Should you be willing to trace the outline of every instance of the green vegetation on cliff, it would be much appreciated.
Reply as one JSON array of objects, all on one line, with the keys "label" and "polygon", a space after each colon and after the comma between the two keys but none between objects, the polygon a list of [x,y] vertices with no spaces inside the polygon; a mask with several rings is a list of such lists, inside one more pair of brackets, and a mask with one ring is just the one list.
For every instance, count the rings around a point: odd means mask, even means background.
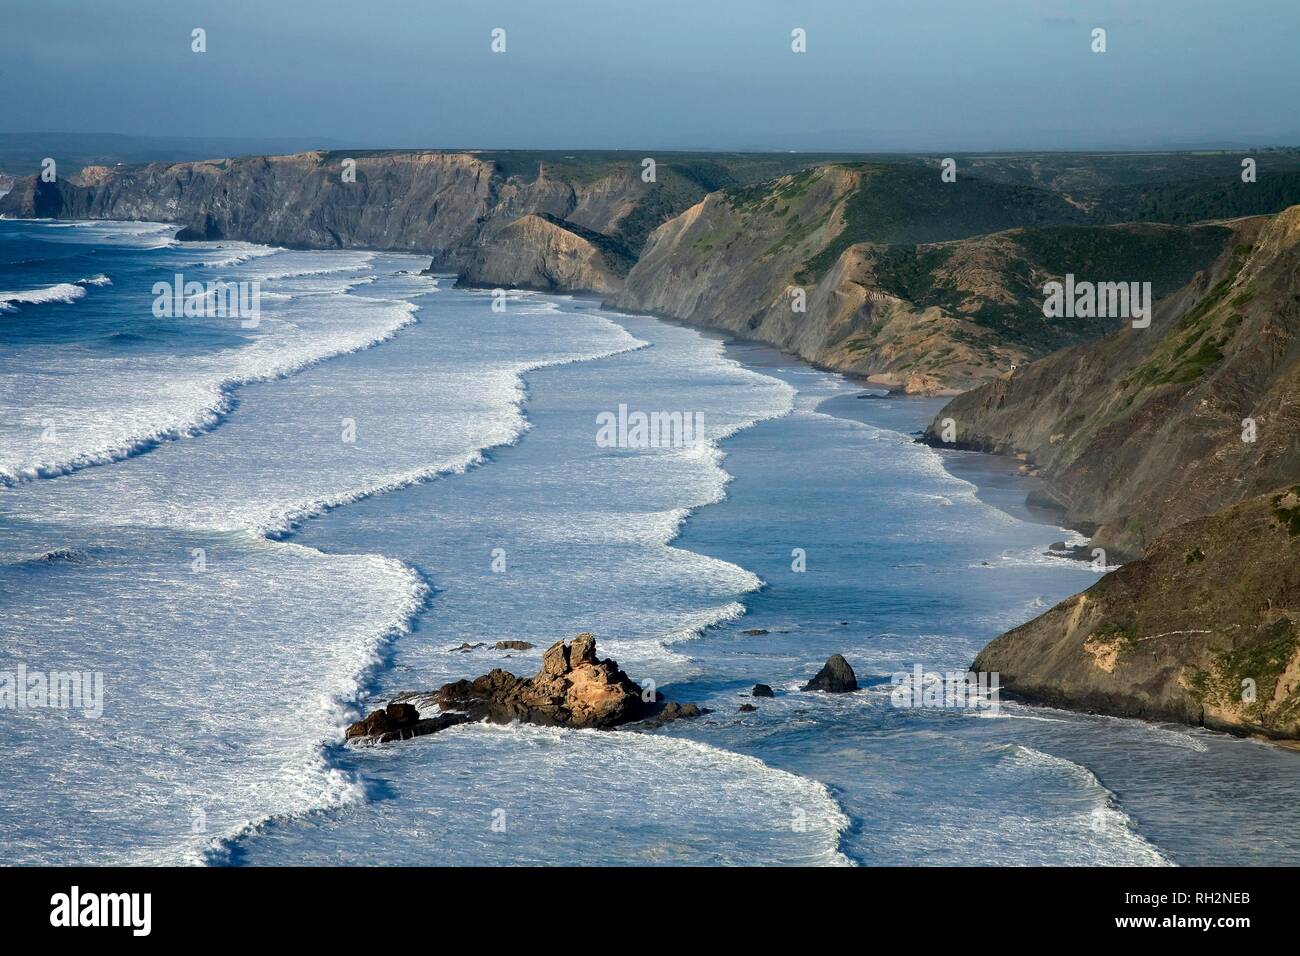
[{"label": "green vegetation on cliff", "polygon": [[905,165],[855,164],[848,167],[862,173],[858,187],[843,205],[843,228],[802,270],[806,282],[820,278],[849,246],[865,242],[880,244],[917,244],[959,239],[1033,224],[1085,222],[1087,217],[1058,194],[1035,188],[989,182],[958,173],[956,182],[943,183],[938,169]]}]

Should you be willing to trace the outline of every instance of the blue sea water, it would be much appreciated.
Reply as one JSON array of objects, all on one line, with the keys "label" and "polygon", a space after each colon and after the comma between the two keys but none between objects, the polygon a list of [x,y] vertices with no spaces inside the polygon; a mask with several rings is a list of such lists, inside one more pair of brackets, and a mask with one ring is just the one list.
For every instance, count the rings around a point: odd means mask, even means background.
[{"label": "blue sea water", "polygon": [[[53,709],[0,710],[0,835],[18,862],[284,864],[302,863],[1023,864],[1297,862],[1297,754],[1204,731],[1004,704],[999,711],[897,708],[889,700],[894,672],[964,670],[986,640],[1097,580],[1091,567],[1043,554],[1065,532],[1032,520],[1007,463],[912,442],[938,402],[860,399],[853,383],[769,351],[645,317],[610,314],[589,300],[514,292],[500,313],[489,295],[418,274],[426,260],[392,253],[284,251],[241,243],[176,243],[163,224],[0,222],[0,230],[0,669],[101,671],[106,682],[103,717]],[[388,747],[343,746],[345,723],[391,696],[502,667],[531,674],[547,644],[588,629],[634,678],[713,712],[650,734],[471,725]],[[154,318],[150,288],[175,275],[262,283],[263,320],[251,330],[230,319]],[[602,448],[595,419],[620,408],[700,414],[708,442],[691,448]],[[852,662],[864,690],[840,697],[798,689],[836,651]],[[777,692],[739,713],[760,680]],[[529,651],[493,649],[505,639],[533,642]]]}]

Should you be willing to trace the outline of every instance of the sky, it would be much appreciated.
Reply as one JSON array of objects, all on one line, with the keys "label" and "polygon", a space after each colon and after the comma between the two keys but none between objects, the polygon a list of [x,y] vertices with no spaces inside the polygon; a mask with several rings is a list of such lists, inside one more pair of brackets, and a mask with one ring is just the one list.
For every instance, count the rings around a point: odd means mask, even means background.
[{"label": "sky", "polygon": [[[319,138],[322,145],[363,147],[708,149],[812,151],[1171,148],[1300,144],[1300,0],[581,0],[0,0],[0,132],[48,131],[162,136]],[[806,30],[806,53],[791,52],[791,30]],[[206,31],[206,53],[191,51],[193,29]],[[1106,53],[1092,52],[1095,28],[1106,30]],[[505,29],[505,53],[490,50],[495,28]]]}]

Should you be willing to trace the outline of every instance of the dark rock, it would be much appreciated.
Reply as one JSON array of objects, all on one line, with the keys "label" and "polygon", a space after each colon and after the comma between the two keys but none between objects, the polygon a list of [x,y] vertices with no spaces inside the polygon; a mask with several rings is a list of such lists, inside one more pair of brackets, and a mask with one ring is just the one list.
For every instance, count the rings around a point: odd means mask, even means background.
[{"label": "dark rock", "polygon": [[1075,545],[1068,545],[1064,542],[1056,542],[1051,545],[1047,553],[1053,556],[1088,562],[1093,560],[1092,548],[1091,544]]},{"label": "dark rock", "polygon": [[657,728],[675,720],[695,718],[711,712],[709,709],[700,707],[694,703],[680,704],[676,702],[667,702],[650,717],[642,721],[639,726],[649,729]]},{"label": "dark rock", "polygon": [[532,649],[535,645],[528,642],[517,640],[503,640],[495,643],[494,648],[498,650],[525,650]]},{"label": "dark rock", "polygon": [[752,628],[742,631],[742,634],[746,636],[760,636],[767,635],[770,631],[760,628]]},{"label": "dark rock", "polygon": [[223,232],[214,218],[210,215],[206,215],[198,222],[185,227],[178,231],[175,236],[177,241],[216,241],[224,238]]},{"label": "dark rock", "polygon": [[419,719],[419,713],[416,707],[409,703],[394,702],[388,705],[386,709],[386,716],[397,726],[406,726],[412,724]]},{"label": "dark rock", "polygon": [[757,712],[757,707],[749,703],[745,703],[738,708],[738,712],[744,713],[753,712]]},{"label": "dark rock", "polygon": [[372,712],[362,720],[354,723],[348,727],[345,735],[346,739],[352,739],[358,737],[376,736],[395,728],[394,724],[388,717],[385,711],[377,710]]},{"label": "dark rock", "polygon": [[858,688],[855,674],[846,660],[839,653],[831,656],[815,677],[804,686],[802,690],[817,690],[833,693],[855,692]]},{"label": "dark rock", "polygon": [[395,740],[404,740],[435,733],[453,726],[468,722],[468,718],[464,714],[450,713],[443,713],[431,718],[419,720],[409,726],[398,728],[379,735],[375,740],[379,743],[385,743]]},{"label": "dark rock", "polygon": [[420,719],[418,710],[410,703],[390,703],[386,709],[373,711],[366,718],[351,725],[346,732],[345,739],[369,739],[380,743],[426,735],[466,722],[468,718],[462,714],[440,714],[432,718]]},{"label": "dark rock", "polygon": [[482,642],[471,644],[467,642],[464,642],[458,647],[451,648],[452,651],[459,652],[468,652],[485,646],[486,645]]},{"label": "dark rock", "polygon": [[761,683],[754,685],[751,691],[751,696],[757,698],[761,697],[770,698],[774,697],[773,689],[768,685]]}]

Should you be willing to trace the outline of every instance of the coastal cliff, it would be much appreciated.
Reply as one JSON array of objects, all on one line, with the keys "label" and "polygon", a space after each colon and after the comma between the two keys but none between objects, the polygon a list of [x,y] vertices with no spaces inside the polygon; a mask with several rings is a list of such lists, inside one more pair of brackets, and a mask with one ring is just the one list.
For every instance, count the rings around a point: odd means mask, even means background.
[{"label": "coastal cliff", "polygon": [[1041,284],[1071,269],[1107,277],[1147,265],[1157,295],[1169,294],[1215,260],[1231,233],[1220,227],[1144,225],[1088,226],[1066,198],[1037,189],[967,179],[943,185],[931,169],[860,164],[819,167],[756,186],[713,194],[655,231],[611,305],[630,310],[643,310],[773,344],[821,366],[865,377],[871,382],[908,393],[957,393],[1070,343],[1100,337],[1118,324],[1100,320],[1044,319]]},{"label": "coastal cliff", "polygon": [[1229,223],[1233,236],[1214,265],[1178,292],[1159,302],[1149,329],[1125,328],[1097,342],[1070,347],[953,399],[926,431],[928,440],[943,445],[945,422],[950,422],[956,446],[1023,456],[1036,481],[1038,501],[1061,508],[1063,522],[1092,532],[1096,543],[1121,558],[1137,558],[1157,535],[1183,522],[1289,484],[1300,477],[1300,448],[1296,441],[1300,404],[1300,206],[1275,215]]},{"label": "coastal cliff", "polygon": [[952,423],[960,446],[1023,456],[1038,486],[1037,499],[1061,507],[1066,522],[1093,532],[1095,543],[1129,562],[1096,585],[993,641],[974,662],[977,670],[997,671],[1011,693],[1050,704],[1117,715],[1173,720],[1278,738],[1300,738],[1300,453],[1300,205],[1277,214],[1229,223],[1234,239],[1214,266],[1160,306],[1149,329],[1125,329],[1098,342],[1066,349],[952,400],[939,414],[926,435],[939,444],[945,422]]},{"label": "coastal cliff", "polygon": [[[1040,285],[1068,271],[1105,278],[1137,272],[1151,278],[1157,295],[1170,295],[1220,254],[1228,229],[1193,225],[1101,224],[1132,208],[1164,209],[1170,201],[1144,192],[1111,199],[1120,177],[1103,158],[1061,164],[1050,157],[984,157],[946,183],[931,160],[898,156],[887,162],[842,162],[833,157],[772,154],[668,154],[648,170],[638,154],[429,150],[304,153],[137,166],[85,166],[73,177],[48,184],[28,176],[0,201],[0,215],[64,218],[160,220],[179,223],[182,239],[238,239],[298,248],[361,248],[428,253],[430,272],[455,272],[461,285],[602,293],[613,307],[657,314],[775,345],[814,363],[906,393],[957,394],[1061,348],[1113,332],[1116,322],[1043,318]],[[1215,157],[1177,158],[1191,172],[1220,161]],[[1196,191],[1182,200],[1200,210],[1215,201]],[[1241,205],[1230,188],[1222,201]]]},{"label": "coastal cliff", "polygon": [[[234,239],[297,248],[360,248],[429,253],[432,271],[467,272],[466,281],[498,284],[505,282],[553,291],[606,291],[626,269],[652,229],[713,191],[815,162],[815,157],[732,156],[725,161],[685,157],[668,158],[657,165],[653,181],[644,181],[639,156],[617,154],[575,155],[427,151],[339,152],[314,151],[284,156],[262,156],[124,167],[86,166],[74,177],[44,184],[35,176],[24,177],[0,203],[0,214],[19,217],[166,221],[182,225],[182,239]],[[512,226],[532,215],[553,227],[534,220]],[[513,261],[493,264],[493,255]]]},{"label": "coastal cliff", "polygon": [[609,293],[620,288],[633,258],[623,244],[597,233],[553,217],[530,213],[510,221],[477,244],[458,278],[458,285],[529,288],[555,292],[576,290]]},{"label": "coastal cliff", "polygon": [[1131,717],[1168,720],[1283,739],[1300,739],[1300,486],[1270,495],[1255,497],[1213,515],[1189,521],[1154,539],[1145,556],[1105,576],[1090,589],[1062,602],[1043,615],[997,638],[980,653],[973,666],[978,671],[999,672],[1002,687],[1013,695],[1053,705]]}]

